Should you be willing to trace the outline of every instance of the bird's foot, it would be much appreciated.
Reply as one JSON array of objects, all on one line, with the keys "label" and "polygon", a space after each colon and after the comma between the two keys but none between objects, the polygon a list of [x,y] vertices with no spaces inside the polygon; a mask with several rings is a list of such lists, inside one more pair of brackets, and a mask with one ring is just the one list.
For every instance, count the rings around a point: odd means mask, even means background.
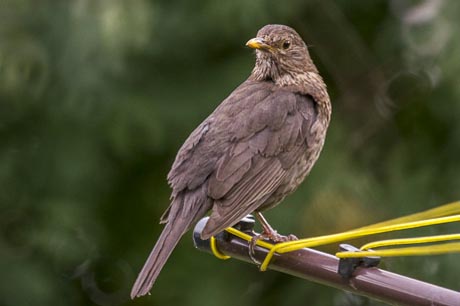
[{"label": "bird's foot", "polygon": [[268,230],[264,227],[264,232],[260,234],[253,236],[249,243],[249,255],[251,259],[255,264],[259,265],[261,264],[255,257],[255,248],[257,244],[257,241],[262,240],[266,240],[271,242],[278,243],[298,240],[298,239],[295,235],[291,234],[285,236],[277,233],[277,231],[272,229]]},{"label": "bird's foot", "polygon": [[249,256],[255,264],[260,265],[260,263],[255,257],[255,248],[258,240],[267,240],[276,243],[292,241],[299,240],[296,236],[291,234],[287,236],[282,235],[278,234],[276,230],[274,230],[260,212],[255,212],[255,216],[259,221],[262,226],[263,230],[261,234],[256,235],[250,240],[249,245]]}]

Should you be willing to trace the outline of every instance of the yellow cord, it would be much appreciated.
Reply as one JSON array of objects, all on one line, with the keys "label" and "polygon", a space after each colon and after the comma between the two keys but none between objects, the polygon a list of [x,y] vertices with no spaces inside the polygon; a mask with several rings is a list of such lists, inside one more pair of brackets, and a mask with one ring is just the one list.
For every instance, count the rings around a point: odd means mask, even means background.
[{"label": "yellow cord", "polygon": [[357,229],[361,229],[375,227],[380,227],[395,224],[404,223],[441,217],[454,215],[456,214],[460,214],[460,201],[456,201],[424,211],[417,213],[411,214],[406,216],[400,217],[385,221],[359,228]]},{"label": "yellow cord", "polygon": [[[252,236],[251,236],[233,228],[227,228],[226,231],[244,240],[248,241],[248,242],[252,240]],[[265,241],[261,240],[257,240],[256,244],[267,249],[271,249],[274,245]]]},{"label": "yellow cord", "polygon": [[391,249],[371,251],[351,252],[339,252],[335,255],[340,258],[352,258],[357,257],[378,256],[382,257],[401,256],[412,256],[433,255],[451,253],[456,252],[460,252],[460,243],[449,243],[437,245],[422,246],[414,247],[397,248]]},{"label": "yellow cord", "polygon": [[274,245],[269,251],[260,268],[261,271],[265,271],[275,252],[280,254],[297,250],[308,247],[314,247],[356,238],[369,235],[414,228],[426,226],[460,221],[460,215],[453,215],[455,216],[444,217],[398,224],[394,224],[380,227],[368,227],[341,233],[310,238],[289,242],[285,242]]},{"label": "yellow cord", "polygon": [[428,243],[444,241],[455,240],[460,240],[460,234],[450,234],[446,235],[431,236],[411,238],[395,239],[384,240],[372,242],[364,245],[360,248],[362,251],[370,249],[374,249],[380,247],[396,245],[415,244]]},{"label": "yellow cord", "polygon": [[[374,224],[345,232],[280,243],[274,245],[262,240],[258,240],[256,244],[269,250],[260,268],[261,271],[265,271],[273,257],[275,252],[279,254],[290,252],[304,248],[318,246],[358,238],[364,236],[388,232],[415,228],[460,221],[460,201],[459,201],[414,214]],[[372,251],[350,252],[340,252],[335,255],[341,258],[352,257],[379,256],[402,256],[429,255],[456,252],[460,252],[460,243],[448,243],[444,244],[416,247],[409,247]],[[450,235],[445,235],[426,237],[385,240],[370,243],[365,245],[360,249],[365,250],[382,246],[425,243],[452,240],[460,240],[460,234],[454,234]],[[220,259],[228,259],[230,257],[220,252],[217,248],[215,238],[211,237],[210,243],[213,254]],[[233,228],[227,228],[226,231],[246,241],[251,241],[252,237]]]},{"label": "yellow cord", "polygon": [[230,259],[231,257],[220,252],[217,247],[216,242],[216,240],[214,236],[213,235],[210,239],[210,246],[211,250],[215,257],[216,257],[223,260]]}]

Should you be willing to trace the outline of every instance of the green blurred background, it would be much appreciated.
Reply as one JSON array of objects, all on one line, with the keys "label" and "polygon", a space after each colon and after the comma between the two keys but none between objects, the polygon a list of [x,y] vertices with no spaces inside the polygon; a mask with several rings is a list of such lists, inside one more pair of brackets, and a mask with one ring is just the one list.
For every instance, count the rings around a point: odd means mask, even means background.
[{"label": "green blurred background", "polygon": [[[404,0],[218,1],[81,0],[67,1],[0,0],[0,305],[332,305],[377,305],[381,304],[334,289],[273,272],[259,273],[256,267],[235,260],[221,261],[194,249],[189,235],[185,236],[170,259],[149,296],[132,302],[128,298],[130,287],[161,230],[158,220],[168,203],[169,193],[166,175],[178,149],[188,135],[251,71],[254,61],[253,52],[243,46],[266,23],[281,23],[295,27],[310,47],[310,52],[327,83],[333,103],[333,117],[323,154],[305,184],[281,205],[265,215],[281,233],[294,233],[300,237],[331,233],[422,210],[459,199],[460,115],[460,1],[411,1]],[[386,259],[382,265],[386,269],[454,289],[460,290],[460,254],[429,257]],[[454,228],[446,226],[424,230],[431,234],[451,232]],[[334,253],[336,245],[323,249]]]}]

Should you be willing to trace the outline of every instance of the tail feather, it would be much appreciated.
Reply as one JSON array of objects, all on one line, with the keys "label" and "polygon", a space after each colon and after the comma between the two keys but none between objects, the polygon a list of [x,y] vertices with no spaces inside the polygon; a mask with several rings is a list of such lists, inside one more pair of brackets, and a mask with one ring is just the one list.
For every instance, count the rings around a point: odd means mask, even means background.
[{"label": "tail feather", "polygon": [[197,212],[185,215],[181,213],[183,207],[182,203],[176,203],[177,205],[172,205],[168,217],[168,221],[159,238],[137,278],[133,286],[131,293],[131,298],[139,297],[147,294],[150,290],[164,265],[182,236],[195,220]]}]

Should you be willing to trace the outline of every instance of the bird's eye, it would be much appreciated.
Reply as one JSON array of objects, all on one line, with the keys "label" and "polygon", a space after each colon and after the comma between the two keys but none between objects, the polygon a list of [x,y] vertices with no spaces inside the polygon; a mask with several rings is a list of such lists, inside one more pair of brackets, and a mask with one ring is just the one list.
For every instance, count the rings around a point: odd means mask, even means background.
[{"label": "bird's eye", "polygon": [[291,44],[290,41],[287,40],[283,42],[282,47],[283,49],[287,49],[289,48]]}]

